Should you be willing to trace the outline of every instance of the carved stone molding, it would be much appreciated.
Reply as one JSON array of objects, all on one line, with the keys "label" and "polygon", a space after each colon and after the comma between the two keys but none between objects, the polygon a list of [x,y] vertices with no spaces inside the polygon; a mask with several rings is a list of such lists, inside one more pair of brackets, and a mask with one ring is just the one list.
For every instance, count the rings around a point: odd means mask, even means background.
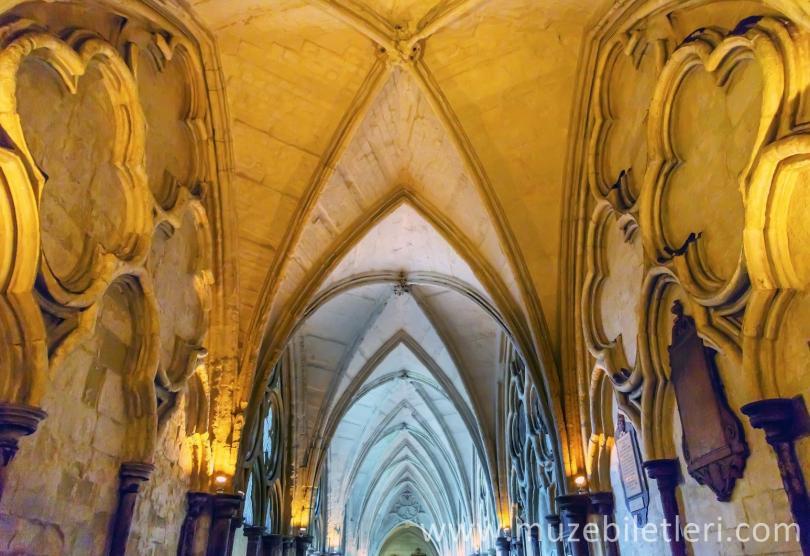
[{"label": "carved stone molding", "polygon": [[756,64],[750,79],[762,79],[761,104],[753,108],[758,111],[757,126],[739,156],[746,156],[737,183],[728,184],[728,195],[733,196],[738,191],[744,193],[749,189],[752,166],[776,129],[784,129],[784,104],[788,102],[786,86],[790,79],[785,73],[795,49],[788,25],[777,19],[763,18],[748,22],[733,33],[725,37],[712,30],[702,30],[693,34],[674,51],[661,73],[651,105],[649,135],[651,144],[650,165],[647,171],[641,197],[640,221],[646,250],[659,262],[671,268],[689,294],[701,304],[714,307],[734,306],[749,286],[745,258],[742,253],[743,221],[741,216],[738,228],[726,230],[723,249],[715,244],[714,253],[736,248],[739,252],[736,268],[720,271],[707,252],[707,239],[700,236],[703,231],[714,234],[717,223],[705,222],[705,229],[692,229],[689,238],[675,240],[668,229],[665,198],[674,178],[687,161],[681,160],[675,142],[673,107],[684,90],[684,84],[705,72],[716,78],[717,87],[725,87],[746,64]]},{"label": "carved stone molding", "polygon": [[617,212],[624,213],[635,208],[646,168],[646,152],[645,135],[641,132],[646,126],[647,106],[651,100],[656,79],[668,55],[669,46],[667,39],[643,30],[632,30],[618,36],[612,43],[605,47],[595,70],[593,113],[595,122],[589,139],[588,152],[588,181],[592,195],[597,199],[606,199]]},{"label": "carved stone molding", "polygon": [[[643,2],[604,18],[608,23],[596,29],[590,52],[594,65],[587,69],[588,91],[576,120],[590,122],[576,142],[577,159],[572,167],[587,166],[587,176],[575,173],[567,188],[579,201],[568,217],[590,220],[578,229],[569,254],[580,289],[578,322],[584,347],[577,344],[578,384],[590,384],[587,430],[592,448],[601,445],[601,418],[617,406],[637,423],[642,454],[652,461],[673,454],[675,394],[667,349],[671,323],[670,306],[678,299],[694,321],[695,335],[717,351],[716,361],[709,362],[717,383],[721,375],[731,400],[792,395],[806,390],[806,329],[810,272],[806,219],[808,161],[810,157],[810,75],[800,69],[807,59],[806,13],[789,2],[767,2],[768,10],[740,4],[739,11],[717,10],[709,3]],[[628,333],[615,327],[609,332],[600,299],[612,273],[604,252],[606,221],[638,234],[644,246],[643,281],[636,296],[614,289],[610,294],[615,304],[625,308],[637,301],[638,340],[636,365],[622,344]],[[723,398],[721,426],[730,438],[726,457],[704,466],[708,459],[688,465],[690,473],[726,500],[743,470],[748,451],[739,420]],[[603,371],[607,370],[614,396],[603,396]],[[613,247],[613,258],[622,262],[621,249]],[[685,447],[686,461],[699,459]],[[754,16],[737,21],[738,14]]]},{"label": "carved stone molding", "polygon": [[[42,246],[45,256],[40,269],[41,281],[51,297],[58,303],[75,307],[88,307],[98,298],[106,287],[128,262],[140,260],[147,250],[149,229],[149,195],[140,163],[143,159],[145,128],[135,80],[125,62],[112,45],[87,33],[73,33],[66,42],[50,34],[34,30],[18,35],[1,52],[4,82],[16,83],[24,63],[30,55],[48,63],[68,91],[76,91],[79,81],[89,75],[88,66],[97,68],[108,95],[108,102],[116,118],[112,128],[113,144],[104,146],[109,150],[109,164],[122,168],[108,186],[117,190],[124,208],[115,217],[115,231],[104,233],[101,229],[87,228],[81,255],[69,269],[65,264],[54,265],[50,257],[59,251],[47,243],[51,229],[43,229]],[[16,111],[22,104],[19,99],[13,97],[0,100],[0,123],[7,132],[11,132],[21,149],[32,183],[31,188],[40,195],[49,195],[48,183],[23,134],[28,121],[23,114],[21,127],[14,119],[20,117]]]},{"label": "carved stone molding", "polygon": [[[632,302],[639,303],[639,294],[644,272],[641,241],[634,232],[635,223],[630,217],[619,214],[605,202],[600,202],[594,210],[588,230],[587,251],[587,274],[583,287],[581,314],[584,339],[590,353],[596,360],[596,365],[604,369],[617,391],[628,394],[640,386],[642,378],[638,364],[638,311]],[[616,301],[616,306],[605,306],[605,301]],[[633,349],[627,350],[625,343]],[[623,241],[616,239],[623,235]]]}]

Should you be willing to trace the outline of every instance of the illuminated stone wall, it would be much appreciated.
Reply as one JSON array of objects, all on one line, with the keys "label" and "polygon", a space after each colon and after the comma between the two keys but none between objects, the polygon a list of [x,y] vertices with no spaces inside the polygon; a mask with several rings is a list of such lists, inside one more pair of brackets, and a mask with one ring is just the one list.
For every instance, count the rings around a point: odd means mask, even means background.
[{"label": "illuminated stone wall", "polygon": [[[586,216],[577,257],[582,263],[579,323],[587,352],[580,352],[580,371],[589,387],[589,469],[592,489],[616,492],[618,522],[627,517],[612,439],[618,410],[639,429],[644,459],[683,457],[681,425],[669,376],[673,302],[681,300],[707,346],[718,351],[717,364],[730,407],[742,421],[751,456],[729,502],[718,502],[711,490],[698,484],[682,462],[681,509],[686,522],[721,523],[723,543],[713,537],[694,546],[695,554],[797,552],[797,544],[725,542],[738,523],[788,523],[792,521],[773,454],[761,431],[752,429],[739,407],[764,398],[802,396],[810,385],[810,361],[806,331],[810,328],[808,216],[797,207],[806,205],[810,176],[803,161],[810,155],[807,50],[810,39],[806,19],[791,3],[699,2],[684,6],[673,3],[648,10],[644,2],[606,18],[592,49],[588,78],[593,92],[583,114],[588,126],[581,142],[583,150],[580,207]],[[651,521],[662,517],[655,482],[651,481]],[[649,544],[622,544],[622,554],[649,554]],[[810,441],[797,445],[810,472]]]},{"label": "illuminated stone wall", "polygon": [[3,129],[2,166],[12,211],[2,213],[5,231],[18,242],[9,267],[3,267],[3,319],[19,326],[3,354],[4,401],[39,406],[48,413],[33,437],[24,440],[10,470],[0,513],[0,551],[29,554],[103,554],[118,497],[118,472],[122,462],[150,462],[156,466],[137,503],[129,546],[133,554],[175,553],[188,490],[204,486],[210,464],[205,390],[214,275],[213,236],[210,223],[212,171],[207,91],[195,49],[184,38],[133,12],[112,11],[94,3],[24,3],[7,13],[0,34],[0,125]]}]

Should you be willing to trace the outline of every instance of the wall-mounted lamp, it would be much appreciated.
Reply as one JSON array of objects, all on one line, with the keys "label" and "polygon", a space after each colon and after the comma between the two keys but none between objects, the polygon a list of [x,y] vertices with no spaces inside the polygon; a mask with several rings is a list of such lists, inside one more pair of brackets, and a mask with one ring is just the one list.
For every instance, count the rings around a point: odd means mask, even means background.
[{"label": "wall-mounted lamp", "polygon": [[579,475],[574,479],[574,483],[577,489],[579,494],[585,493],[587,488],[587,478],[583,475]]},{"label": "wall-mounted lamp", "polygon": [[221,473],[219,473],[214,476],[214,482],[216,486],[216,493],[224,493],[224,488],[228,481],[227,476]]}]

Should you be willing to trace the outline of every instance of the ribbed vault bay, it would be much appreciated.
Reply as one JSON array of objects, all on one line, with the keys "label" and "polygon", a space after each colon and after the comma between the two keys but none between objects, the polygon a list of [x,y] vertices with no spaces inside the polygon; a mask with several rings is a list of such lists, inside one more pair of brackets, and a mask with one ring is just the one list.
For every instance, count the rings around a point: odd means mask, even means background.
[{"label": "ribbed vault bay", "polygon": [[[312,221],[319,240],[335,240],[357,212],[363,213],[386,191],[398,186],[432,191],[434,200],[452,203],[474,227],[483,223],[452,196],[459,180],[471,181],[487,195],[482,206],[504,222],[506,234],[525,258],[524,283],[538,289],[549,329],[556,331],[559,222],[563,207],[561,190],[578,51],[585,24],[604,10],[609,2],[506,0],[491,2],[452,0],[396,1],[318,0],[236,1],[192,0],[193,9],[213,31],[220,50],[231,118],[235,161],[235,197],[239,224],[241,329],[243,336],[267,310],[262,301],[275,278],[266,276],[268,267],[280,265],[288,256],[290,231]],[[334,196],[322,198],[331,205],[328,216],[319,207],[307,214],[300,211],[304,202],[311,203],[329,183],[341,189],[349,214],[334,214]],[[419,64],[408,59],[412,44],[420,50]],[[451,152],[459,141],[469,148]],[[471,238],[482,243],[481,230]]]},{"label": "ribbed vault bay", "polygon": [[[479,531],[476,542],[448,538],[435,541],[433,550],[446,554],[492,545],[494,538],[479,538],[497,530],[493,485],[498,394],[497,369],[504,369],[504,346],[509,340],[496,308],[468,263],[412,205],[403,202],[380,220],[344,254],[313,298],[306,316],[287,347],[288,376],[293,380],[296,437],[295,461],[305,474],[297,483],[301,514],[311,514],[327,548],[349,554],[378,554],[408,528],[438,529],[448,522]],[[318,485],[317,504],[313,504],[305,489],[308,484]]]}]

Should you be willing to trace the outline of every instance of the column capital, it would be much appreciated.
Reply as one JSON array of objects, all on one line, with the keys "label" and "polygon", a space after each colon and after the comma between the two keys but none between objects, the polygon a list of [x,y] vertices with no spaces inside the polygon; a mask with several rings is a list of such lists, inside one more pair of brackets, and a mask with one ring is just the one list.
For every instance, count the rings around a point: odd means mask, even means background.
[{"label": "column capital", "polygon": [[587,515],[591,503],[589,494],[569,494],[567,495],[561,495],[556,497],[557,504],[561,514],[564,512],[574,515]]},{"label": "column capital", "polygon": [[659,485],[667,485],[674,486],[680,483],[681,477],[679,460],[677,458],[673,459],[669,459],[649,460],[643,463],[643,467],[646,471],[649,478],[657,481]]},{"label": "column capital", "polygon": [[0,459],[0,465],[7,466],[15,455],[18,449],[18,442],[21,437],[33,434],[37,429],[39,424],[48,414],[41,409],[33,406],[5,403],[0,403]]},{"label": "column capital", "polygon": [[212,496],[210,493],[202,492],[187,492],[187,516],[190,518],[197,518],[206,510],[211,500]]},{"label": "column capital", "polygon": [[136,500],[142,483],[148,480],[154,468],[153,464],[141,462],[123,462],[119,469],[118,504],[114,515],[109,544],[110,548],[110,554],[125,554],[135,508]]},{"label": "column capital", "polygon": [[223,494],[218,494],[212,495],[213,511],[213,516],[216,520],[218,518],[237,519],[240,517],[243,498],[240,494]]},{"label": "column capital", "polygon": [[148,481],[154,469],[154,465],[150,463],[140,462],[124,462],[120,465],[119,474],[119,491],[124,492],[137,492],[143,482]]},{"label": "column capital", "polygon": [[656,481],[658,487],[661,503],[668,532],[670,551],[673,556],[687,556],[685,540],[681,532],[679,523],[680,515],[680,510],[676,494],[676,490],[681,480],[680,463],[678,459],[661,459],[659,460],[651,460],[644,462],[643,466],[649,478]]},{"label": "column capital", "polygon": [[798,396],[794,398],[774,398],[761,400],[744,405],[741,410],[749,419],[752,427],[764,430],[767,442],[772,445],[781,442],[792,442],[798,438],[807,434],[808,430],[808,412],[802,397]]}]

